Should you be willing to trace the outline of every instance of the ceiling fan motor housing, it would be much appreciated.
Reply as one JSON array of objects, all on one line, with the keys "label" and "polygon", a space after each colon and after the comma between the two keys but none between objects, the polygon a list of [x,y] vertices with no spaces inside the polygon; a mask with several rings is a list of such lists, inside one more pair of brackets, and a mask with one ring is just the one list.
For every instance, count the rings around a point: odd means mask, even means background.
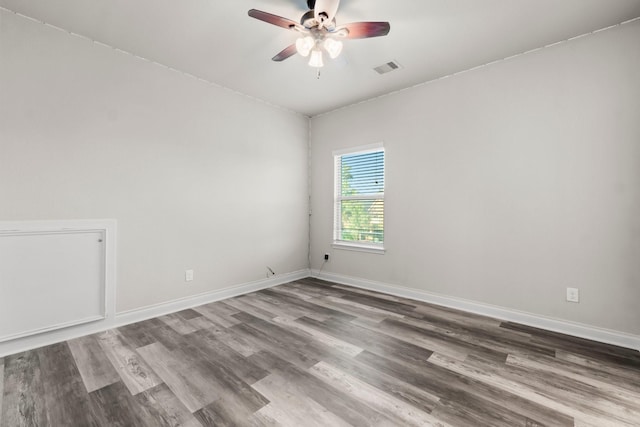
[{"label": "ceiling fan motor housing", "polygon": [[314,11],[310,10],[305,13],[302,16],[300,20],[300,24],[304,26],[306,28],[311,28],[317,25],[317,23],[315,19]]},{"label": "ceiling fan motor housing", "polygon": [[[319,26],[319,23],[315,16],[314,10],[310,10],[303,14],[300,20],[300,24],[306,28],[309,29]],[[329,31],[333,31],[336,27],[335,18],[330,22],[324,22],[323,27]]]}]

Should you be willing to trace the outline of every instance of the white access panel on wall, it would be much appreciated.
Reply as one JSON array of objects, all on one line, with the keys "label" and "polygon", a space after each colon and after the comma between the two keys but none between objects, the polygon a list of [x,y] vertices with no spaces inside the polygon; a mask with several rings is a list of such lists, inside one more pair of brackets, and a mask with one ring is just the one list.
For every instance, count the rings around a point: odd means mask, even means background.
[{"label": "white access panel on wall", "polygon": [[105,276],[105,251],[106,229],[28,230],[0,230],[0,342],[68,326],[104,319],[107,314],[106,304],[107,298]]}]

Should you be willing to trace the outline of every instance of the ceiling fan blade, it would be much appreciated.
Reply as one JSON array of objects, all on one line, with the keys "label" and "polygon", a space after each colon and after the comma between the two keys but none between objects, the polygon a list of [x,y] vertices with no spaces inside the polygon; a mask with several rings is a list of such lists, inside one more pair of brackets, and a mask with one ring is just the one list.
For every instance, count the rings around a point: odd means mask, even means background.
[{"label": "ceiling fan blade", "polygon": [[335,17],[340,1],[341,0],[315,0],[313,9],[314,11],[315,19],[319,22],[332,22]]},{"label": "ceiling fan blade", "polygon": [[294,21],[272,14],[262,11],[256,9],[252,9],[248,11],[248,15],[254,18],[268,23],[274,25],[282,27],[288,29],[293,29],[301,26]]},{"label": "ceiling fan blade", "polygon": [[336,33],[336,35],[349,39],[371,38],[372,37],[386,36],[390,30],[390,26],[389,22],[355,22],[338,27],[331,33]]},{"label": "ceiling fan blade", "polygon": [[296,45],[292,44],[284,49],[272,58],[273,61],[279,62],[284,60],[292,56],[297,53]]}]

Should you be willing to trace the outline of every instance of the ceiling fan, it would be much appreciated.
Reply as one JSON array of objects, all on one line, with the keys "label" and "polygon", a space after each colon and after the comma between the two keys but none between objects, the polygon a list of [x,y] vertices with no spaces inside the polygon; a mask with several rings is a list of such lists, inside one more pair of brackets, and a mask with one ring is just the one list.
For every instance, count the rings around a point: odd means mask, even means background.
[{"label": "ceiling fan", "polygon": [[357,39],[384,36],[390,32],[390,24],[386,22],[358,22],[337,26],[335,18],[340,0],[307,0],[308,11],[302,15],[299,23],[273,14],[254,9],[247,11],[250,17],[300,33],[300,38],[293,44],[287,47],[273,57],[272,60],[279,62],[288,58],[297,53],[305,57],[310,56],[309,65],[318,68],[323,67],[323,50],[327,52],[332,59],[336,58],[342,50],[342,39]]}]

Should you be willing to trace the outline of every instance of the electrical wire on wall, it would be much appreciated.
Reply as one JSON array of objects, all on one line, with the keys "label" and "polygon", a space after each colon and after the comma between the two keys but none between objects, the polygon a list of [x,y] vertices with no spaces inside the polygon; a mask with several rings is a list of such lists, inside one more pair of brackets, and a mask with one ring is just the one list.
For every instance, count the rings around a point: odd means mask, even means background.
[{"label": "electrical wire on wall", "polygon": [[328,261],[328,260],[325,259],[321,265],[321,266],[318,272],[317,276],[319,279],[319,277],[321,273],[323,268]]},{"label": "electrical wire on wall", "polygon": [[268,271],[267,270],[266,277],[268,278],[272,276],[275,276],[276,273],[268,266],[266,267]]},{"label": "electrical wire on wall", "polygon": [[308,204],[308,246],[307,251],[308,259],[308,267],[310,271],[312,271],[311,256],[311,229],[312,223],[311,190],[311,143],[312,133],[311,122],[311,118],[308,118],[307,123],[308,130],[307,141],[307,182]]}]

